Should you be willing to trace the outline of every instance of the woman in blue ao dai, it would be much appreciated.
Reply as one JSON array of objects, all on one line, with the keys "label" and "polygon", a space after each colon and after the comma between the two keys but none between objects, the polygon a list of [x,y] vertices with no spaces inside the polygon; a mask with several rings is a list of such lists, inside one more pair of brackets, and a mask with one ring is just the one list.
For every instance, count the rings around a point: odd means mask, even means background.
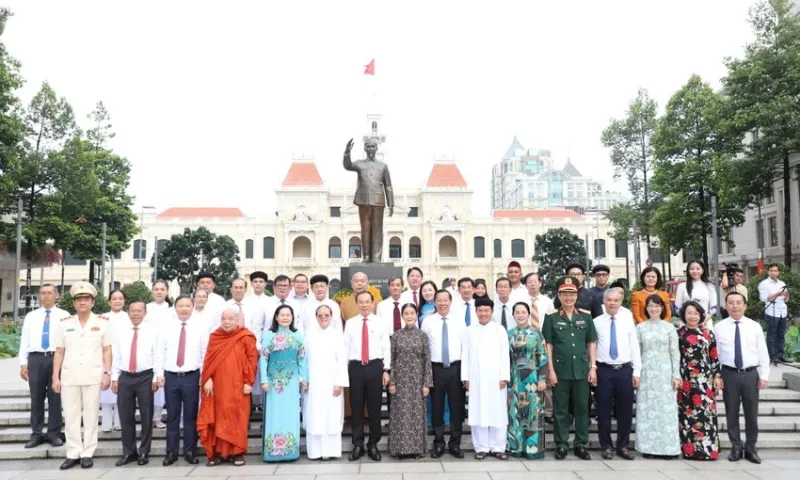
[{"label": "woman in blue ao dai", "polygon": [[308,372],[302,335],[293,327],[294,311],[289,305],[282,305],[275,311],[270,329],[264,333],[261,346],[260,365],[261,382],[268,408],[264,408],[263,437],[263,450],[262,457],[265,462],[277,462],[298,460],[300,453],[300,393],[308,389]]}]

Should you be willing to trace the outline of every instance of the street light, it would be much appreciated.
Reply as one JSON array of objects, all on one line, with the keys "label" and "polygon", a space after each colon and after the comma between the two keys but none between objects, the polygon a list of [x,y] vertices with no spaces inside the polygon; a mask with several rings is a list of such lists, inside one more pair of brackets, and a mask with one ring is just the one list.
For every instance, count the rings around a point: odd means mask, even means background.
[{"label": "street light", "polygon": [[13,318],[16,324],[19,319],[19,281],[21,262],[22,230],[23,208],[23,202],[22,198],[18,198],[17,217],[16,253],[15,260],[15,270],[13,298]]},{"label": "street light", "polygon": [[139,253],[138,281],[141,281],[142,277],[142,263],[144,260],[144,255],[142,245],[143,245],[144,211],[146,209],[150,209],[155,210],[155,206],[141,206],[140,222]]}]

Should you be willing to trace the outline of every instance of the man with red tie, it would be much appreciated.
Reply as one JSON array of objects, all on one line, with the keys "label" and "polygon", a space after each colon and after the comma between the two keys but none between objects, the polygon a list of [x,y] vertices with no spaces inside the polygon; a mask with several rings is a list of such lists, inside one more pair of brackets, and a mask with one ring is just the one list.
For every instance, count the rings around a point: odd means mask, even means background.
[{"label": "man with red tie", "polygon": [[[122,430],[123,457],[116,462],[116,466],[122,466],[135,461],[140,465],[148,464],[153,426],[154,393],[158,388],[157,379],[153,371],[154,357],[158,336],[158,331],[153,323],[143,322],[146,310],[145,303],[140,300],[133,300],[128,307],[129,322],[119,325],[119,331],[115,333],[112,348],[112,365],[111,386],[113,393],[117,395],[117,404]],[[141,415],[141,443],[139,448],[136,447],[136,422],[135,417],[137,404]]]},{"label": "man with red tie", "polygon": [[[388,286],[390,297],[378,303],[376,314],[381,320],[390,337],[396,331],[402,328],[402,324],[400,311],[402,307],[402,296],[404,284],[402,277],[390,277]],[[391,411],[391,396],[387,392],[387,411]]]},{"label": "man with red tie", "polygon": [[420,291],[424,276],[421,269],[415,266],[411,266],[407,271],[407,277],[408,289],[401,294],[400,306],[401,306],[407,303],[412,303],[416,305],[418,312],[421,306],[422,299]]},{"label": "man with red tie", "polygon": [[344,338],[349,361],[348,368],[350,387],[350,403],[352,414],[352,435],[353,449],[349,457],[350,462],[358,460],[364,455],[364,406],[366,402],[370,425],[367,453],[373,461],[380,461],[382,456],[376,447],[381,438],[381,404],[383,387],[388,385],[391,359],[389,331],[378,316],[372,313],[374,308],[374,299],[369,291],[361,291],[355,298],[359,314],[345,322]]},{"label": "man with red tie", "polygon": [[183,411],[183,426],[184,458],[187,463],[194,465],[200,463],[196,456],[197,434],[196,420],[198,413],[199,402],[200,370],[203,364],[209,337],[207,326],[201,321],[191,322],[193,307],[192,298],[186,295],[180,295],[175,302],[176,317],[171,318],[164,326],[159,336],[155,357],[155,371],[159,387],[164,387],[168,413],[167,428],[167,441],[166,456],[162,464],[167,467],[177,461],[180,438],[180,416]]}]

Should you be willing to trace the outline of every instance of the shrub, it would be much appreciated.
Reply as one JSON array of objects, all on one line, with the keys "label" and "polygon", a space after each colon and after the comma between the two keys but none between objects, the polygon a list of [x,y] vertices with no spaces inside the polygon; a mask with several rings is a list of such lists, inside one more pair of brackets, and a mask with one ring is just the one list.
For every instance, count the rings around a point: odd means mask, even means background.
[{"label": "shrub", "polygon": [[[71,314],[75,314],[72,297],[69,293],[64,293],[59,298],[57,302],[57,307],[67,311]],[[110,311],[110,307],[106,297],[99,295],[95,298],[95,304],[92,310],[95,314],[102,314]]]}]

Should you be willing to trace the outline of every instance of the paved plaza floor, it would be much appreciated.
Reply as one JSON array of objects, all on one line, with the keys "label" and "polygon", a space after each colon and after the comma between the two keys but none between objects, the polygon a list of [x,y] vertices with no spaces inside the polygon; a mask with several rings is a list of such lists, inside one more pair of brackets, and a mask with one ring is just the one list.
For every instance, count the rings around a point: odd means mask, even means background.
[{"label": "paved plaza floor", "polygon": [[224,464],[218,467],[190,466],[184,463],[182,458],[170,468],[161,466],[161,458],[154,457],[148,466],[115,467],[113,458],[96,459],[93,469],[83,470],[79,467],[65,472],[58,470],[61,460],[54,459],[39,461],[0,461],[0,480],[25,480],[116,479],[123,480],[172,478],[250,480],[273,477],[277,480],[505,480],[687,480],[800,480],[800,450],[769,450],[762,453],[763,464],[755,465],[743,460],[732,464],[724,458],[714,462],[694,462],[679,460],[652,460],[639,458],[631,462],[619,459],[603,462],[596,451],[591,461],[582,461],[570,457],[561,461],[554,460],[550,451],[545,460],[531,461],[486,459],[480,462],[469,457],[463,460],[452,459],[396,461],[385,456],[381,463],[366,459],[352,464],[346,460],[320,461],[301,460],[283,464],[265,464],[256,456],[247,456],[247,465],[239,467]]}]

